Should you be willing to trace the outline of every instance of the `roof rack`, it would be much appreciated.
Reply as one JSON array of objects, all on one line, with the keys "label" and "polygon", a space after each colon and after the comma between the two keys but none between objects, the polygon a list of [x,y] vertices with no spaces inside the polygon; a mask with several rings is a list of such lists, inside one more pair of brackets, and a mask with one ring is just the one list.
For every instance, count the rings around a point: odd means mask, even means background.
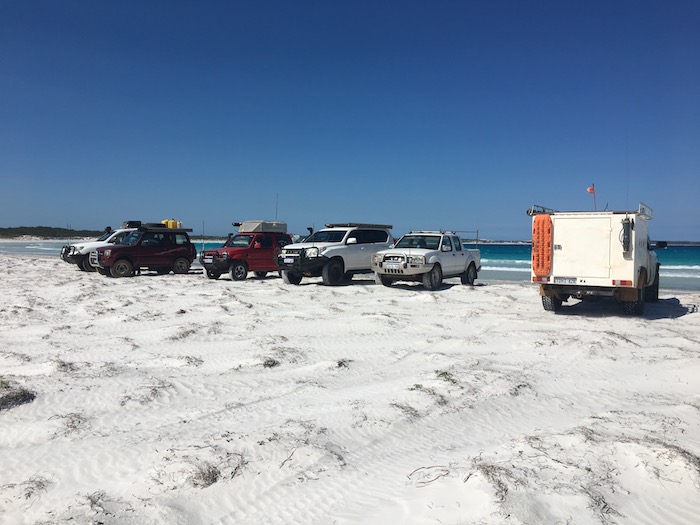
[{"label": "roof rack", "polygon": [[527,216],[531,216],[539,214],[549,214],[557,212],[557,210],[556,210],[539,205],[534,205],[526,211]]},{"label": "roof rack", "polygon": [[532,216],[540,214],[567,213],[568,214],[600,214],[604,213],[611,214],[637,214],[641,217],[650,220],[653,218],[653,212],[652,208],[645,204],[640,202],[637,210],[633,210],[617,211],[605,209],[604,210],[578,211],[571,211],[561,212],[558,210],[548,208],[538,205],[534,205],[526,211],[527,216]]},{"label": "roof rack", "polygon": [[[479,230],[478,229],[474,230],[414,230],[410,231],[407,235],[414,234],[431,234],[435,235],[450,234],[455,235],[459,233],[468,233],[475,234],[474,240],[478,245],[479,239]],[[462,239],[463,241],[466,239]]]},{"label": "roof rack", "polygon": [[641,202],[640,201],[638,211],[637,213],[642,217],[646,219],[651,220],[653,217],[653,212],[652,208],[645,204]]},{"label": "roof rack", "polygon": [[328,228],[343,227],[351,227],[368,228],[387,229],[391,229],[394,227],[391,225],[378,224],[358,223],[330,223],[324,225]]},{"label": "roof rack", "polygon": [[194,230],[190,228],[169,228],[165,225],[160,223],[147,223],[137,228],[139,232],[151,231],[155,231],[173,233],[178,233],[191,232]]}]

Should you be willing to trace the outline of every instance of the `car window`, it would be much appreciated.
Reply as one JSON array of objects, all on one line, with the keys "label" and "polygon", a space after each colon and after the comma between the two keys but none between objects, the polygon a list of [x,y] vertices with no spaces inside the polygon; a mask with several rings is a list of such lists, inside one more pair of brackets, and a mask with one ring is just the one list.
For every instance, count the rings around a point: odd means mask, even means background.
[{"label": "car window", "polygon": [[277,244],[280,248],[292,243],[288,237],[280,236],[278,237],[277,238]]},{"label": "car window", "polygon": [[[446,251],[452,251],[452,244],[451,240],[449,236],[443,236],[443,250]],[[446,247],[447,249],[444,248]]]},{"label": "car window", "polygon": [[345,236],[346,230],[322,230],[316,232],[306,239],[304,242],[341,242]]},{"label": "car window", "polygon": [[435,250],[437,249],[439,245],[440,237],[435,235],[407,235],[402,237],[396,245],[397,248],[417,248]]},{"label": "car window", "polygon": [[387,231],[377,230],[363,230],[359,229],[349,235],[352,237],[356,237],[359,244],[376,243],[382,243],[387,242],[388,236]]},{"label": "car window", "polygon": [[122,241],[130,232],[121,232],[117,234],[114,237],[112,242],[117,243],[121,243]]},{"label": "car window", "polygon": [[430,250],[437,250],[439,247],[440,242],[440,238],[437,234],[432,236],[427,236],[426,239],[426,244],[425,248],[429,249]]},{"label": "car window", "polygon": [[142,246],[155,247],[160,247],[164,246],[165,242],[165,236],[163,233],[149,232],[144,232],[141,243]]},{"label": "car window", "polygon": [[107,231],[95,240],[97,241],[106,241],[115,233],[110,230],[111,231]]},{"label": "car window", "polygon": [[183,233],[177,233],[175,234],[174,235],[174,244],[179,245],[186,245],[189,243],[189,239],[187,235]]},{"label": "car window", "polygon": [[121,242],[121,244],[131,245],[135,245],[139,240],[141,237],[142,233],[137,231],[133,231],[128,234]]},{"label": "car window", "polygon": [[258,236],[256,240],[256,243],[260,243],[260,247],[266,249],[272,248],[273,243],[272,242],[272,237],[268,235],[263,235],[265,236]]},{"label": "car window", "polygon": [[351,231],[348,235],[348,239],[355,238],[358,244],[364,244],[370,242],[367,234],[368,232],[364,230],[358,230]]},{"label": "car window", "polygon": [[248,247],[253,239],[253,235],[239,235],[234,236],[226,242],[225,247]]},{"label": "car window", "polygon": [[453,243],[456,251],[462,251],[462,248],[461,243],[460,243],[458,238],[456,237],[452,237]]}]

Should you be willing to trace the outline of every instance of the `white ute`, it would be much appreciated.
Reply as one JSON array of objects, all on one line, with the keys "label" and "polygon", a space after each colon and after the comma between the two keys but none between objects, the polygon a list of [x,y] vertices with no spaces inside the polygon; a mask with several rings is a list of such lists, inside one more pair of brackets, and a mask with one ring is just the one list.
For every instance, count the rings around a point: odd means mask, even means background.
[{"label": "white ute", "polygon": [[465,249],[462,241],[454,232],[436,231],[413,231],[403,236],[391,249],[376,252],[372,258],[372,268],[377,282],[389,287],[394,281],[422,281],[424,287],[429,290],[436,290],[442,283],[443,278],[460,277],[462,284],[473,285],[481,268],[479,249]]},{"label": "white ute", "polygon": [[585,300],[606,296],[612,297],[622,304],[627,314],[643,314],[645,301],[657,301],[659,290],[659,262],[649,240],[648,221],[652,219],[652,209],[641,202],[637,211],[560,212],[534,205],[527,213],[532,217],[532,255],[531,278],[533,283],[538,283],[544,309],[557,312],[569,297]]}]

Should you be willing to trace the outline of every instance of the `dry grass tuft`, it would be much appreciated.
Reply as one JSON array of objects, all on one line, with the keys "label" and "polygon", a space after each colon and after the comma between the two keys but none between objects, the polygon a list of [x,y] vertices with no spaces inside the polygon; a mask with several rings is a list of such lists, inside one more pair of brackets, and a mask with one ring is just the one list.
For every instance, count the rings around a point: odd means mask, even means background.
[{"label": "dry grass tuft", "polygon": [[277,360],[273,358],[267,358],[263,363],[263,367],[266,368],[273,368],[279,366],[281,363]]},{"label": "dry grass tuft", "polygon": [[12,383],[0,377],[0,411],[10,409],[33,401],[36,397],[35,393],[22,387],[16,387],[12,385]]},{"label": "dry grass tuft", "polygon": [[200,488],[206,488],[217,482],[221,476],[221,472],[218,467],[207,462],[204,462],[194,466],[194,470],[187,480],[195,487]]}]

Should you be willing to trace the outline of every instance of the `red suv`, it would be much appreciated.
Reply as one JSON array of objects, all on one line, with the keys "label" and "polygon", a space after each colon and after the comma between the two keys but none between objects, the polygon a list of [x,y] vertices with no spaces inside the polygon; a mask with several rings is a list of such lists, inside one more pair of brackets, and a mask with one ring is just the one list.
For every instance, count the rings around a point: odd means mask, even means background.
[{"label": "red suv", "polygon": [[188,235],[191,229],[173,228],[168,228],[164,225],[154,224],[153,225],[141,227],[127,235],[120,243],[107,247],[100,248],[90,254],[90,261],[98,270],[101,274],[116,277],[125,277],[139,273],[141,268],[147,268],[163,275],[172,271],[177,274],[183,274],[188,272],[192,263],[196,257],[196,250]]},{"label": "red suv", "polygon": [[256,277],[263,279],[271,271],[278,271],[277,256],[280,252],[282,247],[292,243],[291,236],[286,233],[286,223],[274,221],[248,221],[241,223],[233,223],[240,228],[238,234],[231,234],[223,246],[214,250],[203,251],[200,255],[200,261],[204,268],[207,276],[211,279],[217,279],[224,273],[228,272],[232,280],[245,280],[249,271],[255,272]]}]

